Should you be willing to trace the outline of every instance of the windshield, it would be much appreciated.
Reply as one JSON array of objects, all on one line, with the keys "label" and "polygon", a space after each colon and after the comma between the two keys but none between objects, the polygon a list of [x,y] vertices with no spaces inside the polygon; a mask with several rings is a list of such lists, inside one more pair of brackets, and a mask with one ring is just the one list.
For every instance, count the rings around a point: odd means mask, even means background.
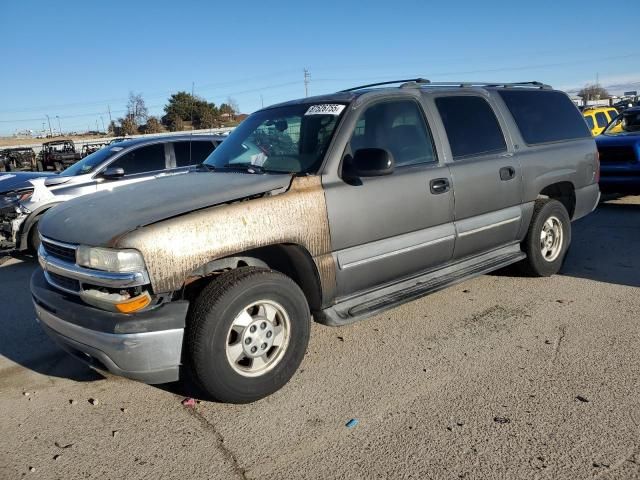
[{"label": "windshield", "polygon": [[620,114],[611,122],[603,133],[606,135],[614,135],[634,133],[640,133],[640,110],[635,111],[626,111]]},{"label": "windshield", "polygon": [[122,147],[105,147],[94,152],[66,169],[59,174],[61,176],[76,176],[91,173],[94,169],[116,153],[122,150]]},{"label": "windshield", "polygon": [[320,167],[345,105],[341,104],[300,104],[264,110],[254,113],[238,126],[212,153],[204,163],[217,169],[257,167],[258,171],[285,173],[315,173]]}]

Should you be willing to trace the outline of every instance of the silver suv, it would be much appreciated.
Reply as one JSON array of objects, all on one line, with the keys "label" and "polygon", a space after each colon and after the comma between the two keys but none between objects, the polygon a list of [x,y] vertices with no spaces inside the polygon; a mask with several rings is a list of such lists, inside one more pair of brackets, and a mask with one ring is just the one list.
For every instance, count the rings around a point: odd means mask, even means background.
[{"label": "silver suv", "polygon": [[101,191],[110,191],[117,187],[169,175],[185,172],[194,165],[202,163],[208,156],[226,137],[209,135],[180,135],[132,139],[119,142],[96,151],[58,174],[48,173],[8,173],[0,175],[0,242],[2,250],[37,251],[39,240],[36,226],[42,214],[54,206],[73,198]]}]

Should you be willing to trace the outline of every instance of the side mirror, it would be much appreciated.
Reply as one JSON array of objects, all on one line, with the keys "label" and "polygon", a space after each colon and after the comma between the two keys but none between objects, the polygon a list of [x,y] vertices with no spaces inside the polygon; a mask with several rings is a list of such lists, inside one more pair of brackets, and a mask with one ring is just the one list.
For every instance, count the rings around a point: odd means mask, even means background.
[{"label": "side mirror", "polygon": [[105,169],[101,175],[101,177],[108,180],[112,180],[122,178],[125,174],[124,169],[122,168],[108,167],[110,168]]},{"label": "side mirror", "polygon": [[347,177],[370,177],[388,175],[393,173],[395,163],[392,155],[388,150],[379,148],[364,148],[356,151],[353,157],[349,161],[345,163],[345,167],[344,172]]}]

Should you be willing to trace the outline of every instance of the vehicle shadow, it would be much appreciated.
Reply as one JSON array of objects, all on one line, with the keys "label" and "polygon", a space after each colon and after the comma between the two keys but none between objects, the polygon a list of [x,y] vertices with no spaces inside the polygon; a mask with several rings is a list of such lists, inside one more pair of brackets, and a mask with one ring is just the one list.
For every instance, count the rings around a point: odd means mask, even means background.
[{"label": "vehicle shadow", "polygon": [[573,224],[572,244],[560,274],[603,282],[636,287],[640,287],[640,203],[616,203],[608,201],[600,204],[596,211]]},{"label": "vehicle shadow", "polygon": [[[9,259],[0,256],[0,307],[2,312],[0,316],[0,356],[25,368],[47,376],[63,378],[79,381],[92,381],[105,378],[104,377],[72,357],[56,345],[44,332],[35,319],[29,287],[30,278],[37,265],[37,261],[31,257],[20,257]],[[14,367],[3,361],[0,365],[0,384],[10,381],[10,372],[14,372]]]},{"label": "vehicle shadow", "polygon": [[[560,273],[562,275],[627,286],[640,287],[640,202],[638,197],[607,196],[594,212],[572,224],[572,243]],[[493,273],[500,276],[523,276],[514,265]]]}]

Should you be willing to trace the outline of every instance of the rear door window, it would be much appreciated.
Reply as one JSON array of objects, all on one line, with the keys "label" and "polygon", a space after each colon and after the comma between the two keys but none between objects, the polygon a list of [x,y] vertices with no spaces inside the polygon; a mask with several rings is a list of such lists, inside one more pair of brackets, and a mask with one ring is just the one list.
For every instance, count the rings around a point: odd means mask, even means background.
[{"label": "rear door window", "polygon": [[480,155],[503,152],[507,148],[503,133],[493,110],[485,99],[477,96],[452,96],[436,98],[435,102],[445,128],[454,160]]},{"label": "rear door window", "polygon": [[592,136],[586,124],[580,117],[582,116],[570,99],[562,92],[546,90],[529,90],[501,89],[499,94],[505,102],[515,121],[525,142],[531,145],[582,138]]},{"label": "rear door window", "polygon": [[608,123],[608,119],[604,112],[598,112],[595,114],[597,125],[598,123],[598,127],[602,128],[606,127]]},{"label": "rear door window", "polygon": [[173,143],[177,167],[183,167],[203,163],[204,161],[215,148],[213,143],[208,140],[195,140],[191,141],[182,141]]},{"label": "rear door window", "polygon": [[127,153],[108,166],[111,168],[123,168],[126,175],[130,175],[162,170],[166,169],[164,144],[160,143],[137,148]]}]

